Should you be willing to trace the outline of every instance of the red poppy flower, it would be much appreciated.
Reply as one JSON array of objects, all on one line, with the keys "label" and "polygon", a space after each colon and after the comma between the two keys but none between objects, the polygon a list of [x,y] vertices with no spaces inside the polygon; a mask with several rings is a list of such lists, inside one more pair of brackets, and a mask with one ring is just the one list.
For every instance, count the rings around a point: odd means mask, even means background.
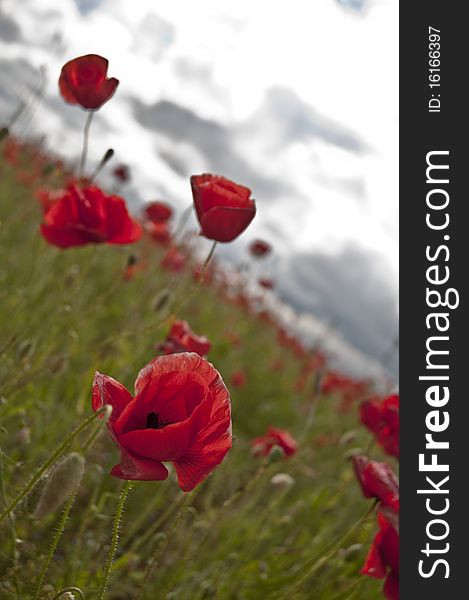
[{"label": "red poppy flower", "polygon": [[244,387],[245,384],[246,386],[247,378],[245,372],[241,370],[236,370],[238,371],[233,372],[231,376],[231,382],[233,386],[234,387],[239,388]]},{"label": "red poppy flower", "polygon": [[177,320],[173,324],[164,343],[157,346],[157,349],[166,354],[171,354],[181,352],[194,352],[202,356],[206,356],[212,347],[212,343],[204,336],[198,336],[192,331],[187,321]]},{"label": "red poppy flower", "polygon": [[162,246],[166,246],[170,244],[171,240],[171,233],[166,223],[159,223],[147,222],[144,227],[151,237],[153,241]]},{"label": "red poppy flower", "polygon": [[389,600],[399,600],[399,534],[390,521],[379,511],[378,518],[379,530],[374,539],[371,547],[365,560],[361,573],[371,577],[381,579],[386,578],[383,589],[384,596]]},{"label": "red poppy flower", "polygon": [[171,207],[167,204],[163,202],[156,201],[149,204],[147,204],[144,210],[145,211],[145,215],[151,222],[156,223],[165,223],[172,217],[173,211]]},{"label": "red poppy flower", "polygon": [[125,202],[122,198],[115,196],[107,196],[99,188],[92,186],[81,189],[75,186],[71,185],[61,193],[45,214],[41,228],[41,233],[48,243],[63,248],[85,245],[91,243],[129,244],[138,240],[142,233],[139,225],[129,216]]},{"label": "red poppy flower", "polygon": [[177,248],[173,247],[168,249],[163,258],[161,262],[162,268],[168,271],[175,272],[179,272],[184,270],[186,263],[186,258]]},{"label": "red poppy flower", "polygon": [[98,55],[90,54],[73,59],[66,63],[62,68],[59,80],[59,87],[61,94],[65,101],[71,104],[78,104],[88,110],[96,110],[112,97],[119,83],[118,79],[112,78],[107,78],[108,60]]},{"label": "red poppy flower", "polygon": [[231,447],[231,413],[229,393],[218,371],[207,361],[195,353],[183,353],[155,358],[141,370],[135,381],[135,398],[118,382],[106,375],[96,373],[93,384],[92,405],[94,411],[109,403],[113,409],[108,425],[109,434],[121,452],[121,463],[113,467],[111,475],[126,480],[165,480],[169,474],[163,462],[171,462],[176,470],[179,485],[184,492],[190,491],[203,480],[223,459]]},{"label": "red poppy flower", "polygon": [[298,448],[298,444],[288,431],[272,427],[269,427],[265,435],[252,440],[251,445],[254,456],[268,456],[273,448],[275,446],[279,446],[284,452],[287,457],[291,456],[297,452]]},{"label": "red poppy flower", "polygon": [[256,213],[255,201],[250,198],[252,190],[223,177],[209,174],[201,175],[194,175],[190,178],[196,213],[201,227],[201,235],[218,242],[231,242],[245,230],[253,219]]},{"label": "red poppy flower", "polygon": [[366,498],[377,498],[382,504],[399,511],[399,482],[391,466],[386,463],[370,460],[365,456],[356,454],[353,458],[353,463],[356,475],[362,489],[363,493]]},{"label": "red poppy flower", "polygon": [[115,178],[119,180],[120,182],[124,183],[130,180],[130,171],[128,166],[123,164],[121,164],[116,167],[112,172]]},{"label": "red poppy flower", "polygon": [[399,395],[392,395],[382,400],[374,399],[363,402],[360,407],[360,417],[362,422],[369,430],[375,434],[378,444],[390,455],[399,458],[399,425],[400,421],[399,412]]},{"label": "red poppy flower", "polygon": [[262,240],[254,240],[249,246],[249,251],[252,256],[257,257],[262,257],[267,255],[271,252],[272,248],[268,243]]}]

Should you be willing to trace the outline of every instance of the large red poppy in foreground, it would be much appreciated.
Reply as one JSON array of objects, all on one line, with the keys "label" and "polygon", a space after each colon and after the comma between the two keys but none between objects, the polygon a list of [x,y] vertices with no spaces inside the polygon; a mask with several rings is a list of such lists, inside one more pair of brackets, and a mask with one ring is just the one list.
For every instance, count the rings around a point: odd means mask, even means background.
[{"label": "large red poppy in foreground", "polygon": [[201,235],[218,242],[231,242],[247,228],[256,214],[255,202],[250,198],[252,190],[223,177],[210,174],[203,174],[191,176],[191,184],[195,208],[201,228]]},{"label": "large red poppy in foreground", "polygon": [[62,68],[59,80],[59,88],[62,96],[69,104],[78,104],[88,110],[96,110],[111,98],[120,82],[115,78],[107,78],[108,60],[98,55],[90,54],[73,59],[66,63]]},{"label": "large red poppy in foreground", "polygon": [[169,474],[163,462],[171,462],[175,467],[180,488],[186,492],[190,491],[199,483],[223,460],[232,444],[230,399],[229,393],[218,371],[206,360],[194,353],[181,353],[156,358],[141,370],[135,381],[135,398],[118,382],[106,375],[96,373],[93,385],[92,406],[95,411],[108,403],[114,409],[108,424],[109,433],[121,451],[121,462],[112,469],[111,474],[119,478],[130,480],[165,480]]},{"label": "large red poppy in foreground", "polygon": [[48,243],[63,248],[85,245],[91,243],[129,244],[139,239],[142,233],[140,225],[129,216],[125,201],[116,195],[108,196],[101,190],[94,186],[83,188],[72,185],[59,194],[44,216],[40,231]]}]

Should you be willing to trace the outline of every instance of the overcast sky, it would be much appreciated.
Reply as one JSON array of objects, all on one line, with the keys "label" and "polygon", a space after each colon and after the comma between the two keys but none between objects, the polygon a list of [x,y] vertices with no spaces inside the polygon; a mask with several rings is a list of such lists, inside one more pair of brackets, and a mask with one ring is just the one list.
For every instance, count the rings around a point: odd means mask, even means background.
[{"label": "overcast sky", "polygon": [[[398,73],[398,0],[294,0],[268,3],[249,0],[174,0],[162,4],[149,0],[0,0],[0,120],[6,121],[17,103],[39,80],[38,68],[43,64],[47,70],[46,96],[26,131],[31,134],[46,134],[49,147],[73,160],[79,155],[84,112],[63,102],[56,91],[61,64],[81,54],[98,53],[110,59],[109,75],[121,80],[115,97],[100,110],[92,125],[91,162],[98,160],[109,146],[116,150],[116,160],[130,164],[134,178],[126,197],[132,205],[162,197],[181,210],[191,201],[188,175],[208,171],[222,174],[250,187],[258,203],[258,215],[249,230],[232,245],[224,247],[219,254],[232,261],[242,261],[246,246],[253,237],[263,237],[275,244],[276,256],[265,266],[277,283],[280,296],[302,311],[310,312],[324,322],[333,323],[345,340],[369,357],[381,357],[397,336],[398,200]],[[393,361],[392,370],[397,373],[397,360]]]}]

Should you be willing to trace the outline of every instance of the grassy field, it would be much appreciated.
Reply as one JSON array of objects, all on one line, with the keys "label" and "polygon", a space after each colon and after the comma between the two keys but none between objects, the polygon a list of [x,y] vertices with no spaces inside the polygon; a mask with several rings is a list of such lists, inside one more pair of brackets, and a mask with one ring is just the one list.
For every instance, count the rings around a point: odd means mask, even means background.
[{"label": "grassy field", "polygon": [[[54,171],[31,180],[33,158],[22,155],[14,166],[3,160],[0,166],[0,428],[2,504],[6,505],[74,428],[92,413],[90,402],[92,380],[96,369],[115,378],[131,390],[138,370],[156,355],[155,345],[165,339],[172,317],[187,319],[195,332],[206,335],[214,343],[208,358],[221,373],[231,393],[234,445],[223,463],[192,494],[182,494],[172,474],[165,482],[138,482],[130,494],[121,525],[121,536],[107,596],[114,600],[135,598],[192,600],[257,599],[371,600],[381,597],[382,582],[358,574],[377,526],[373,515],[355,526],[373,503],[363,498],[348,458],[355,448],[369,449],[371,437],[359,423],[355,405],[347,412],[340,411],[341,396],[318,393],[318,372],[309,373],[302,388],[297,381],[306,361],[279,343],[276,327],[227,299],[220,286],[196,284],[190,267],[175,275],[159,267],[163,251],[146,237],[132,247],[100,245],[61,250],[47,245],[39,233],[42,212],[33,192],[40,185],[58,186],[62,175]],[[86,599],[96,599],[109,547],[116,504],[124,482],[109,476],[110,469],[118,460],[117,450],[104,430],[87,451],[85,473],[38,596],[49,600],[68,586],[80,587]],[[0,598],[33,598],[41,569],[64,509],[41,519],[30,518],[34,497],[29,497],[0,528]],[[299,443],[299,452],[289,459],[271,460],[252,457],[249,440],[264,433],[269,425],[289,430]],[[127,279],[123,277],[130,255],[146,266]],[[156,311],[162,289],[173,289],[173,302]],[[80,453],[95,423],[73,442],[71,449]],[[230,382],[232,374],[240,369],[247,375],[244,387],[233,387]],[[282,472],[293,478],[287,483],[271,478]],[[375,447],[370,454],[381,456]]]}]

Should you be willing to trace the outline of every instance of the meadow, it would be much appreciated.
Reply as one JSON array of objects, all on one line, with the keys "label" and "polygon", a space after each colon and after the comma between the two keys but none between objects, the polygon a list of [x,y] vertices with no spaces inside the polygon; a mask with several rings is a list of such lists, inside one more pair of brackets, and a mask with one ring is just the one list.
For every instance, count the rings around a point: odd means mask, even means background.
[{"label": "meadow", "polygon": [[[0,494],[0,598],[35,599],[82,598],[196,600],[261,599],[370,600],[382,597],[383,582],[360,573],[377,530],[375,493],[365,499],[350,457],[362,453],[379,460],[389,460],[360,421],[359,404],[373,394],[373,382],[355,382],[332,372],[318,348],[306,348],[289,336],[263,307],[261,291],[253,300],[244,286],[230,280],[214,257],[204,268],[193,249],[194,235],[178,231],[178,218],[171,226],[172,238],[163,242],[147,232],[133,245],[97,243],[63,249],[48,244],[39,230],[45,211],[43,190],[58,190],[73,176],[68,168],[33,144],[21,143],[5,133],[0,148]],[[166,481],[135,481],[133,487],[109,474],[119,454],[105,427],[108,413],[93,413],[91,399],[95,371],[111,376],[131,391],[139,370],[157,355],[170,352],[163,346],[170,330],[178,318],[188,322],[193,331],[212,342],[207,358],[220,373],[231,396],[233,444],[223,461],[189,493],[181,491],[172,468]],[[60,476],[56,496],[71,488],[57,507],[37,509],[48,483],[67,460],[73,465]],[[280,428],[295,440],[291,452],[280,443],[261,451],[254,441],[264,435],[268,427]],[[41,466],[46,466],[30,490],[9,510]],[[119,519],[115,518],[118,505],[124,507]]]}]

